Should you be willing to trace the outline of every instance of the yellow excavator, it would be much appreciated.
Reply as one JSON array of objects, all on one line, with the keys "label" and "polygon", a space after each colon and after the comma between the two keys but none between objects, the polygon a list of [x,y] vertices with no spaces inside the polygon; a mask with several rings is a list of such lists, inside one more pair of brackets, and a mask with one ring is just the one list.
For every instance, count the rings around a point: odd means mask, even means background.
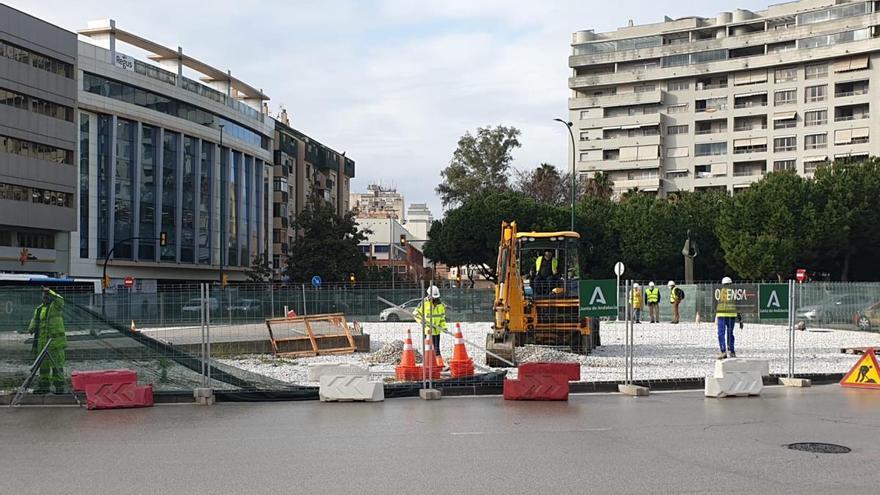
[{"label": "yellow excavator", "polygon": [[495,287],[493,332],[487,335],[486,348],[486,365],[494,367],[504,367],[516,362],[515,348],[528,344],[534,344],[561,347],[579,354],[588,354],[600,344],[598,319],[579,316],[578,286],[579,282],[578,245],[580,234],[572,231],[548,232],[518,232],[516,222],[502,222],[497,265],[498,280]]}]

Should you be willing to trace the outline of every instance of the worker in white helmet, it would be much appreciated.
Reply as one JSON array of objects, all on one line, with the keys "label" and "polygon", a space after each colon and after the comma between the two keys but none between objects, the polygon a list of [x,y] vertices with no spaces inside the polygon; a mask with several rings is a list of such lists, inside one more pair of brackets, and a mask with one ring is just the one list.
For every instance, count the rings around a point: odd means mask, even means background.
[{"label": "worker in white helmet", "polygon": [[721,289],[717,292],[718,296],[716,308],[716,319],[720,352],[718,359],[736,358],[734,332],[737,315],[736,307],[733,298],[733,293],[729,286],[733,283],[730,277],[724,276],[721,282]]},{"label": "worker in white helmet", "polygon": [[670,291],[670,303],[672,307],[672,316],[671,323],[678,324],[680,319],[679,305],[685,297],[684,291],[677,287],[674,281],[670,280],[667,285]]},{"label": "worker in white helmet", "polygon": [[634,283],[632,288],[631,295],[631,301],[633,312],[634,322],[640,324],[640,316],[644,301],[643,291],[642,290],[638,283]]},{"label": "worker in white helmet", "polygon": [[648,306],[650,319],[650,323],[659,323],[659,311],[660,289],[656,287],[653,281],[649,281],[648,287],[645,291],[645,298]]},{"label": "worker in white helmet", "polygon": [[440,347],[440,338],[441,334],[446,328],[446,312],[445,307],[440,298],[440,289],[432,284],[426,291],[426,297],[420,305],[415,310],[413,314],[416,322],[424,324],[425,332],[425,336],[431,336],[437,362],[436,366],[443,368],[444,364],[441,354]]}]

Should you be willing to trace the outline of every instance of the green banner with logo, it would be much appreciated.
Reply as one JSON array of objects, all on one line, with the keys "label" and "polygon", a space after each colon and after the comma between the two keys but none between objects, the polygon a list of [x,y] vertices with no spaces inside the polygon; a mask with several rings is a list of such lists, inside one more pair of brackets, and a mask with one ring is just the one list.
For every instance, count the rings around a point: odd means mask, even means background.
[{"label": "green banner with logo", "polygon": [[579,317],[617,316],[618,312],[618,303],[617,284],[615,279],[610,279],[606,280],[581,280],[579,286]]},{"label": "green banner with logo", "polygon": [[759,289],[759,319],[784,319],[788,318],[789,306],[789,288],[788,284],[760,284]]}]

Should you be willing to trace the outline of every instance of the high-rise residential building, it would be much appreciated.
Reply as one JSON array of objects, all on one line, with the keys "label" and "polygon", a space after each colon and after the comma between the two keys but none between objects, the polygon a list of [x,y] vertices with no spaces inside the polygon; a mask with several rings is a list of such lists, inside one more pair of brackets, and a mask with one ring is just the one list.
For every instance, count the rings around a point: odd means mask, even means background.
[{"label": "high-rise residential building", "polygon": [[76,106],[77,90],[77,40],[74,34],[0,3],[0,272],[36,272],[56,274],[68,272],[68,253],[77,250],[71,248],[69,232],[77,229],[77,185],[79,181],[75,155],[77,136]]},{"label": "high-rise residential building", "polygon": [[281,278],[290,246],[296,234],[292,224],[295,217],[303,210],[310,198],[317,197],[333,205],[341,216],[349,210],[350,181],[355,175],[355,161],[335,151],[291,127],[286,109],[275,120],[272,233],[272,266],[277,278]]},{"label": "high-rise residential building", "polygon": [[624,27],[612,32],[581,31],[573,33],[569,109],[575,132],[577,169],[581,174],[606,171],[618,193],[633,188],[662,195],[677,191],[719,189],[731,192],[742,190],[769,172],[791,169],[808,176],[834,159],[860,160],[880,153],[878,130],[879,115],[870,112],[880,89],[874,74],[880,72],[880,2],[849,0],[804,0],[773,5],[758,13],[740,9],[710,17],[666,18],[662,23]]},{"label": "high-rise residential building", "polygon": [[411,203],[408,208],[406,214],[406,220],[405,224],[407,229],[411,232],[416,239],[423,240],[427,240],[429,231],[433,220],[433,215],[426,203]]},{"label": "high-rise residential building", "polygon": [[367,193],[351,193],[351,204],[358,218],[392,218],[401,221],[405,220],[405,203],[404,196],[398,192],[396,188],[384,186],[378,183],[373,183],[367,186]]}]

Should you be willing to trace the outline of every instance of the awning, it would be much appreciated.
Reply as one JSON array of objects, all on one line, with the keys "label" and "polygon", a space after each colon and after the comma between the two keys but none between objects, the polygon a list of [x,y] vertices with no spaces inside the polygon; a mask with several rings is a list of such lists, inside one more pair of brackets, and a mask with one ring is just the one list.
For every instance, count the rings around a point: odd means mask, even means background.
[{"label": "awning", "polygon": [[849,144],[852,139],[852,129],[840,129],[835,131],[835,144]]},{"label": "awning", "polygon": [[868,138],[869,136],[869,128],[865,127],[866,128],[858,128],[852,129],[852,137],[853,139],[862,138]]},{"label": "awning", "polygon": [[636,129],[645,126],[652,125],[650,124],[636,124],[632,125],[625,125],[620,127],[620,129]]},{"label": "awning", "polygon": [[658,187],[647,187],[645,188],[640,188],[640,191],[647,192],[656,192],[658,191]]},{"label": "awning", "polygon": [[734,95],[734,98],[739,98],[755,96],[767,95],[768,92],[766,90],[764,91],[758,91],[745,93],[737,94]]},{"label": "awning", "polygon": [[622,128],[619,126],[612,126],[610,127],[603,127],[602,129],[606,131],[609,130],[618,130]]},{"label": "awning", "polygon": [[795,119],[796,117],[796,111],[790,111],[786,112],[778,112],[774,114],[773,119],[774,121],[779,120],[786,120]]},{"label": "awning", "polygon": [[840,60],[834,63],[833,68],[833,72],[843,72],[866,69],[868,68],[868,55],[860,55]]}]

